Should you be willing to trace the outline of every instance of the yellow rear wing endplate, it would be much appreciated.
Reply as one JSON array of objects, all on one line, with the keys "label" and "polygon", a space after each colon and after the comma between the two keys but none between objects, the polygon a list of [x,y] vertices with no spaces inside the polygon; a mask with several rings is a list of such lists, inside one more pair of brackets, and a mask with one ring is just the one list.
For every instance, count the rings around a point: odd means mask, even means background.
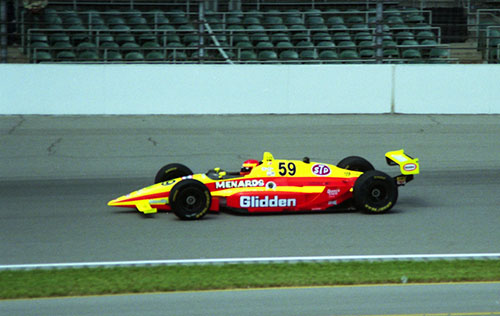
[{"label": "yellow rear wing endplate", "polygon": [[402,175],[412,175],[419,174],[419,162],[418,158],[413,158],[404,153],[403,149],[400,150],[387,152],[385,155],[387,163],[390,165],[399,165]]}]

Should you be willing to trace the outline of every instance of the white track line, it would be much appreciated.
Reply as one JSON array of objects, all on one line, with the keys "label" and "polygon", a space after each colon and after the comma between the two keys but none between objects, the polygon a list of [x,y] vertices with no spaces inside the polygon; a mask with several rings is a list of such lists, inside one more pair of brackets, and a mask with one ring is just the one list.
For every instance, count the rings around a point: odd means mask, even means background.
[{"label": "white track line", "polygon": [[34,264],[22,264],[0,265],[0,270],[58,269],[65,268],[81,268],[114,267],[148,266],[169,265],[184,265],[219,264],[278,263],[317,262],[334,262],[357,261],[386,261],[403,260],[408,261],[431,260],[460,260],[483,259],[500,259],[500,253],[480,253],[478,254],[432,254],[410,255],[375,255],[353,256],[324,256],[294,257],[273,257],[251,258],[227,258],[205,259],[158,260],[126,261],[96,262],[62,263]]}]

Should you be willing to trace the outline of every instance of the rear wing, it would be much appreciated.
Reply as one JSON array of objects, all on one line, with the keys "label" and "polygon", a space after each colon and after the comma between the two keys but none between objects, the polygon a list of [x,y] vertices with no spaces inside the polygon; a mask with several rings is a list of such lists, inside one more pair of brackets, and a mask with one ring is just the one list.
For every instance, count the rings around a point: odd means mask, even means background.
[{"label": "rear wing", "polygon": [[385,155],[387,164],[392,166],[399,165],[402,174],[394,178],[396,179],[397,185],[404,185],[408,182],[412,180],[415,174],[419,174],[419,162],[418,158],[414,158],[404,153],[403,149],[395,151],[387,152]]}]

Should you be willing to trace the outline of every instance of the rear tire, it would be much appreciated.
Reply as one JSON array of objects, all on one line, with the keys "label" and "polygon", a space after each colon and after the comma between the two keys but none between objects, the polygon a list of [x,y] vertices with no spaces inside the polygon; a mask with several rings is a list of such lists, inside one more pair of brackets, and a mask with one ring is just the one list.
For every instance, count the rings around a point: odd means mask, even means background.
[{"label": "rear tire", "polygon": [[341,160],[337,165],[337,167],[353,171],[365,172],[369,171],[374,170],[373,166],[370,162],[363,158],[358,156],[350,156]]},{"label": "rear tire", "polygon": [[196,180],[190,179],[183,180],[174,185],[174,186],[170,192],[169,199],[169,203],[174,214],[182,220],[194,220],[202,218],[209,210],[211,205],[211,195],[209,189],[202,183]]},{"label": "rear tire", "polygon": [[177,178],[185,176],[192,175],[193,173],[189,168],[184,165],[176,163],[171,163],[173,164],[168,164],[161,168],[157,173],[154,182],[155,184],[171,180]]},{"label": "rear tire", "polygon": [[393,178],[380,171],[372,170],[373,171],[368,171],[363,174],[356,180],[353,191],[353,196],[355,208],[366,213],[383,213],[389,211],[395,204],[398,197],[398,188]]}]

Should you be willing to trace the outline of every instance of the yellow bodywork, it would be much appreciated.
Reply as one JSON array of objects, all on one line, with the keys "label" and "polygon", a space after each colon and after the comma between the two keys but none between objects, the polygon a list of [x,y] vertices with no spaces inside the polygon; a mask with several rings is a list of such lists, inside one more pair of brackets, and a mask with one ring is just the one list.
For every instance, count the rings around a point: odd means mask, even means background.
[{"label": "yellow bodywork", "polygon": [[388,164],[399,165],[401,172],[403,175],[410,175],[419,174],[419,162],[418,158],[413,158],[405,154],[403,149],[400,150],[387,152],[385,156],[388,160]]}]

